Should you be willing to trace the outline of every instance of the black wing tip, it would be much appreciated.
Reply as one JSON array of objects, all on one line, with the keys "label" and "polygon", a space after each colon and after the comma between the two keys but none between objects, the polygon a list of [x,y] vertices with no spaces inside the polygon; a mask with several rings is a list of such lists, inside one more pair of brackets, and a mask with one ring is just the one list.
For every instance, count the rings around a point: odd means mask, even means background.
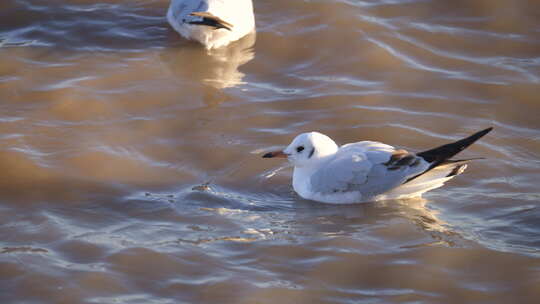
[{"label": "black wing tip", "polygon": [[473,143],[477,140],[484,136],[493,130],[493,127],[489,127],[489,128],[484,129],[473,134],[461,140],[457,141],[458,142],[466,141],[469,142]]},{"label": "black wing tip", "polygon": [[213,27],[216,29],[225,29],[231,31],[232,31],[232,29],[233,25],[225,21],[218,17],[206,12],[193,12],[189,14],[192,16],[203,18],[201,20],[197,21],[192,21],[188,22],[189,24],[198,25],[203,25]]},{"label": "black wing tip", "polygon": [[459,143],[460,142],[463,146],[462,150],[466,148],[487,134],[493,130],[493,127],[490,127],[483,130],[477,132],[461,140],[456,142],[457,143]]},{"label": "black wing tip", "polygon": [[[446,144],[433,149],[417,153],[417,156],[421,157],[430,164],[429,168],[423,172],[406,180],[405,184],[424,174],[437,166],[450,163],[456,163],[469,161],[479,158],[475,158],[460,160],[451,160],[449,159],[462,151],[494,129],[490,127],[477,132],[467,137],[452,143]],[[452,176],[460,174],[467,166],[458,165],[448,176]]]},{"label": "black wing tip", "polygon": [[493,127],[490,127],[483,130],[477,132],[467,137],[452,143],[446,144],[433,149],[432,149],[418,153],[416,154],[428,162],[431,163],[439,164],[444,161],[449,159],[455,155],[462,151],[484,136],[488,133],[493,130]]},{"label": "black wing tip", "polygon": [[494,128],[495,127],[490,127],[488,128],[487,128],[476,133],[477,134],[481,137],[487,134],[493,130]]},{"label": "black wing tip", "polygon": [[204,18],[203,17],[202,21],[194,21],[188,22],[189,24],[196,25],[201,25],[208,26],[212,27],[216,29],[225,29],[229,31],[231,31],[233,30],[229,27],[219,23],[215,22],[215,20]]}]

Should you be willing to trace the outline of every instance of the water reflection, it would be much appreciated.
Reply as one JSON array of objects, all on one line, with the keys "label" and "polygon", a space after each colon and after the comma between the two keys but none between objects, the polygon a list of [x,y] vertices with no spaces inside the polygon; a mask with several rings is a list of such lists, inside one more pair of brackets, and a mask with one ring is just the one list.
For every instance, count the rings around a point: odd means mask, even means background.
[{"label": "water reflection", "polygon": [[256,38],[256,34],[252,33],[226,47],[217,49],[206,50],[198,45],[190,44],[186,44],[179,48],[172,49],[162,54],[160,58],[162,63],[179,79],[185,80],[189,80],[194,83],[202,83],[207,86],[212,88],[219,89],[231,88],[241,84],[245,74],[239,71],[239,67],[245,64],[253,59],[255,54],[253,48]]},{"label": "water reflection", "polygon": [[303,226],[307,226],[328,236],[351,235],[358,232],[362,233],[363,229],[371,229],[378,226],[383,227],[390,227],[395,220],[412,223],[421,231],[428,234],[433,240],[425,243],[410,245],[406,245],[402,247],[413,247],[437,244],[455,246],[463,240],[458,233],[454,232],[449,224],[439,218],[439,212],[428,206],[429,201],[423,198],[413,198],[405,200],[394,200],[346,205],[337,205],[323,204],[299,199],[295,204],[295,221]]},{"label": "water reflection", "polygon": [[[345,205],[325,204],[302,199],[287,189],[281,187],[277,193],[248,193],[237,190],[224,188],[218,185],[206,185],[205,189],[196,187],[192,189],[186,188],[175,194],[153,193],[138,194],[130,198],[142,201],[161,201],[166,204],[173,204],[179,212],[191,207],[194,212],[205,218],[205,225],[212,228],[201,231],[194,231],[180,241],[188,239],[201,240],[205,243],[213,241],[235,241],[287,240],[318,239],[322,237],[342,237],[375,241],[380,234],[392,239],[392,243],[376,244],[377,250],[392,251],[398,248],[411,248],[429,246],[463,247],[466,241],[446,222],[439,218],[439,212],[429,206],[429,200],[418,198],[403,200],[394,200]],[[412,243],[407,235],[412,233],[424,235]]]},{"label": "water reflection", "polygon": [[[0,200],[0,281],[8,292],[0,292],[0,303],[38,302],[71,303],[141,302],[186,303],[339,303],[468,302],[533,303],[540,297],[540,261],[538,171],[539,131],[538,108],[539,51],[537,1],[373,1],[257,1],[258,27],[255,58],[249,37],[209,54],[199,45],[181,39],[168,26],[164,17],[169,1],[102,1],[78,0],[64,1],[0,0],[2,27],[0,31],[0,115]],[[251,150],[283,144],[283,138],[318,129],[341,141],[380,140],[414,150],[451,140],[451,134],[463,134],[486,125],[496,125],[496,133],[463,157],[486,156],[450,185],[426,196],[428,200],[394,201],[341,206],[319,204],[297,198],[290,187],[290,170],[273,169]],[[225,101],[227,106],[207,107]]]}]

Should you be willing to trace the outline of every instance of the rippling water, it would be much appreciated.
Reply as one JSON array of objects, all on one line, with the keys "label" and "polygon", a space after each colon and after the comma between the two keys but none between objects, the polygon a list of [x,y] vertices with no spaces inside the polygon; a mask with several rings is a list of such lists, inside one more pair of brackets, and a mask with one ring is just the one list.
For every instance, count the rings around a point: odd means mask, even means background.
[{"label": "rippling water", "polygon": [[[540,1],[479,0],[475,1],[395,0],[367,1],[328,0],[312,1],[255,1],[258,32],[225,49],[207,53],[202,47],[182,39],[168,27],[164,16],[169,1],[71,0],[3,0],[0,5],[0,303],[536,303],[540,297],[540,103]],[[261,151],[287,144],[299,132],[320,130],[342,143],[360,140],[379,140],[418,152],[490,126],[496,130],[463,154],[467,157],[487,157],[470,165],[467,173],[421,199],[340,206],[319,204],[297,198],[290,186],[291,170],[277,161],[260,159]]]}]

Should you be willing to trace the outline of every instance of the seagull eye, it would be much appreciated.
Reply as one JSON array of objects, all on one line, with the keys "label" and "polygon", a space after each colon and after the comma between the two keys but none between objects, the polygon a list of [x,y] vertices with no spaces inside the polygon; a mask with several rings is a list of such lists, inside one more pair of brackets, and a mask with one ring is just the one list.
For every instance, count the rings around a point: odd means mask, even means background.
[{"label": "seagull eye", "polygon": [[304,147],[302,146],[298,146],[300,147],[297,147],[296,151],[299,153],[303,151],[304,149]]}]

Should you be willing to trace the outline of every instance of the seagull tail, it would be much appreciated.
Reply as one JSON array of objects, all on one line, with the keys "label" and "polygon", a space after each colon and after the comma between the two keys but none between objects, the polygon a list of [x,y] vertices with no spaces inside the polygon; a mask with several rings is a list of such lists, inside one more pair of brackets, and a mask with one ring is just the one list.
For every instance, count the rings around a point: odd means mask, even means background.
[{"label": "seagull tail", "polygon": [[440,187],[444,185],[444,183],[448,181],[457,175],[461,174],[467,167],[467,162],[470,160],[464,160],[462,161],[450,162],[446,163],[415,177],[414,180],[410,180],[387,193],[388,197],[401,199],[406,198],[418,197],[426,192]]},{"label": "seagull tail", "polygon": [[190,21],[189,24],[199,25],[203,25],[213,27],[216,29],[225,29],[231,31],[233,27],[233,25],[212,14],[208,12],[194,12],[190,14],[192,16],[201,17],[202,19],[194,21]]}]

